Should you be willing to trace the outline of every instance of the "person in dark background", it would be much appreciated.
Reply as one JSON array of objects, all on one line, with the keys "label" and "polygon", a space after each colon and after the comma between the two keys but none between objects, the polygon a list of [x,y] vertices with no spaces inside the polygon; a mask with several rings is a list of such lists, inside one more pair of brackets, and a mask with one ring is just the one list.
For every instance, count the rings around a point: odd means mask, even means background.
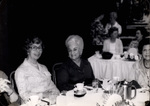
[{"label": "person in dark background", "polygon": [[143,11],[142,0],[133,0],[132,9],[132,17],[133,21],[138,21],[142,20],[143,16]]},{"label": "person in dark background", "polygon": [[123,46],[122,39],[121,41],[118,37],[118,28],[114,27],[113,27],[109,29],[109,38],[104,40],[103,49],[102,48],[103,52],[109,52],[116,55],[119,55],[123,53]]},{"label": "person in dark background", "polygon": [[105,34],[108,34],[110,28],[114,27],[118,28],[118,35],[119,37],[122,33],[122,27],[118,22],[117,20],[118,16],[117,12],[115,11],[111,11],[109,14],[109,20],[106,25],[105,28]]},{"label": "person in dark background", "polygon": [[93,79],[94,79],[94,76],[92,68],[89,62],[81,57],[84,47],[84,43],[82,37],[81,37],[78,35],[71,35],[66,39],[65,44],[67,48],[69,57],[68,60],[63,63],[60,69],[57,73],[57,79],[58,89],[61,91],[66,91],[71,90],[73,89],[75,84],[78,83],[85,83],[83,84],[87,85],[91,84]]},{"label": "person in dark background", "polygon": [[30,96],[34,95],[38,95],[39,97],[43,99],[43,98],[47,98],[49,99],[51,104],[55,104],[56,102],[56,98],[59,94],[60,93],[59,91],[51,79],[51,75],[46,66],[44,65],[39,63],[38,60],[41,56],[43,52],[43,48],[44,48],[43,42],[40,38],[35,36],[31,36],[31,38],[27,38],[25,46],[25,49],[27,53],[27,57],[26,57],[21,65],[16,69],[15,74],[15,79],[17,87],[19,94],[22,99],[22,103],[26,103]]}]

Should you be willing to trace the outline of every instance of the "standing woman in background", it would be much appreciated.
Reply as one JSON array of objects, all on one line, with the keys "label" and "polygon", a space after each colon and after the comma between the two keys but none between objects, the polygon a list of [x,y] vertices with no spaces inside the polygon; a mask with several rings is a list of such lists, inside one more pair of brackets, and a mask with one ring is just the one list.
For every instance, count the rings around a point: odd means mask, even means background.
[{"label": "standing woman in background", "polygon": [[27,58],[25,58],[23,62],[17,69],[15,73],[15,78],[19,94],[23,100],[23,102],[27,102],[30,96],[34,95],[38,95],[41,98],[47,98],[49,99],[51,104],[55,104],[56,102],[56,98],[59,94],[60,93],[51,79],[51,75],[46,66],[42,64],[39,63],[38,60],[41,56],[43,51],[43,43],[41,39],[37,37],[32,37],[34,38],[28,39],[26,41],[25,49],[27,52]]}]

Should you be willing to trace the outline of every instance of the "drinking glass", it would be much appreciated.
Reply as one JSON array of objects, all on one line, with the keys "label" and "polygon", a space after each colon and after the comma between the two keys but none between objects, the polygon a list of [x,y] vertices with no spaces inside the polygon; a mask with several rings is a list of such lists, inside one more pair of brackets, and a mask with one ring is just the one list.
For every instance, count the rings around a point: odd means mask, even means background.
[{"label": "drinking glass", "polygon": [[94,79],[92,82],[93,91],[96,93],[97,91],[98,93],[98,87],[99,83],[98,79]]}]

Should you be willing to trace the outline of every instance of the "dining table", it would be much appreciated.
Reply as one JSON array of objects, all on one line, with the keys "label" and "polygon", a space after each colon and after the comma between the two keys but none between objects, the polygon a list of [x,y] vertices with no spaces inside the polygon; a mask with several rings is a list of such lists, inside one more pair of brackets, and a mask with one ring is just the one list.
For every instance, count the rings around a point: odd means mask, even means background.
[{"label": "dining table", "polygon": [[127,81],[131,81],[129,80],[133,78],[130,78],[130,73],[132,70],[132,65],[137,61],[131,61],[121,58],[118,57],[109,59],[103,59],[102,56],[99,56],[95,54],[93,55],[92,56],[88,58],[88,60],[90,63],[93,70],[93,71],[95,78],[100,79],[98,80],[109,79],[113,79],[113,77],[119,77],[120,82],[121,81],[125,80]]},{"label": "dining table", "polygon": [[[56,104],[50,105],[52,104],[42,104],[42,102],[45,103],[47,103],[42,101],[44,100],[39,101],[38,99],[38,103],[34,103],[37,105],[33,105],[33,104],[31,101],[21,105],[19,106],[145,106],[145,102],[148,101],[150,101],[150,91],[145,88],[142,88],[136,89],[136,94],[135,98],[127,100],[126,101],[126,105],[114,105],[119,102],[122,103],[123,100],[124,102],[123,96],[120,95],[116,93],[111,94],[107,92],[102,88],[99,87],[98,90],[94,91],[96,90],[92,87],[90,86],[84,86],[83,90],[85,91],[85,94],[81,96],[75,96],[75,89],[73,89],[65,92],[67,93],[63,94],[65,93],[61,93],[57,96],[56,100]],[[133,90],[131,91],[132,95],[131,96],[135,95],[135,91]],[[47,101],[47,99],[45,100],[46,101]]]},{"label": "dining table", "polygon": [[[86,88],[86,94],[82,97],[78,97],[74,96],[74,90],[67,91],[66,95],[62,95],[60,94],[57,98],[56,106],[113,106],[109,104],[107,104],[105,97],[106,94],[102,88],[98,88],[98,92],[93,92],[93,90],[87,90]],[[149,101],[150,99],[149,94],[150,96],[150,92],[149,91],[141,92],[143,89],[144,88],[139,88],[141,89],[137,89],[136,95],[137,96],[133,99],[129,101],[132,102],[132,105],[123,105],[126,106],[145,106],[145,101]],[[111,95],[110,96],[113,102],[116,102],[120,100],[120,96],[116,96],[118,95],[116,94],[113,95],[115,96]]]}]

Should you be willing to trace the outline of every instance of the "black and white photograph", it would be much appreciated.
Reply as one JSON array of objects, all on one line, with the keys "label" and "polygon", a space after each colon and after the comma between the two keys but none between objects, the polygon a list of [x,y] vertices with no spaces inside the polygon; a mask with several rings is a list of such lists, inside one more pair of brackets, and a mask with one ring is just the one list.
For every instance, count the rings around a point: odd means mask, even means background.
[{"label": "black and white photograph", "polygon": [[43,0],[0,0],[0,106],[149,106],[150,102],[150,0],[99,0],[93,1],[61,0],[57,1]]}]

